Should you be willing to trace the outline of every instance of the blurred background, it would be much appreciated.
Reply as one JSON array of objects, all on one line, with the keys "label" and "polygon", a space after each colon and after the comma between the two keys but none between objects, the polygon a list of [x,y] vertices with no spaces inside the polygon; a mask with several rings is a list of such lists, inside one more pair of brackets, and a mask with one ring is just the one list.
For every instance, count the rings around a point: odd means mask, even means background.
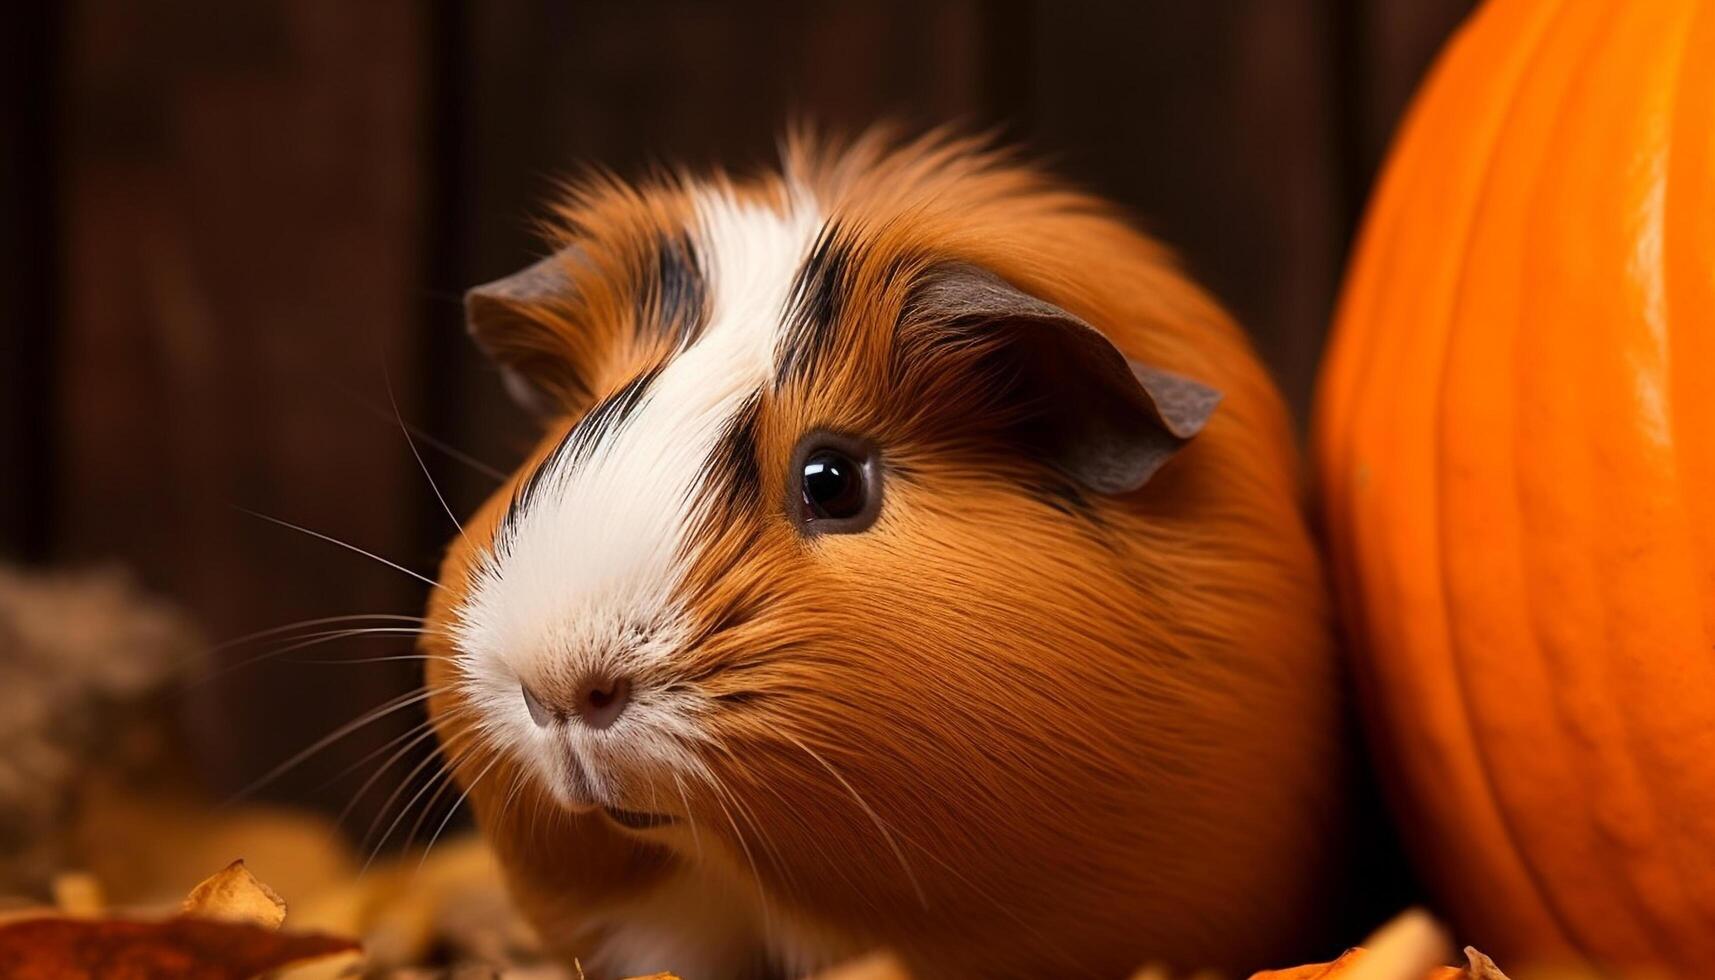
[{"label": "blurred background", "polygon": [[[421,611],[421,581],[246,511],[301,525],[430,576],[451,529],[393,415],[415,427],[428,469],[456,512],[469,511],[533,439],[461,329],[461,290],[528,264],[540,251],[529,230],[558,177],[592,162],[632,175],[654,163],[765,165],[784,122],[797,117],[851,130],[881,119],[997,128],[1070,178],[1123,204],[1143,227],[1170,243],[1250,330],[1302,421],[1343,258],[1386,143],[1417,79],[1470,4],[1456,0],[1237,0],[1089,3],[1012,0],[691,3],[540,0],[282,0],[71,1],[18,5],[0,17],[4,112],[0,128],[0,557],[31,568],[114,562],[189,615],[209,643],[318,616]],[[181,699],[194,771],[218,798],[245,788],[326,733],[419,683],[403,637],[372,634],[253,663],[282,644],[260,641],[217,650]],[[373,817],[414,762],[410,751],[364,795],[328,776],[363,761],[423,718],[401,710],[337,742],[256,792]]]}]

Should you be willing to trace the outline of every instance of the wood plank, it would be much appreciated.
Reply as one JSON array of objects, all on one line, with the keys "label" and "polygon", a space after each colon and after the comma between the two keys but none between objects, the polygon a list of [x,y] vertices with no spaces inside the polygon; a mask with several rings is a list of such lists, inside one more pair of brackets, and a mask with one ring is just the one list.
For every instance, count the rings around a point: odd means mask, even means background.
[{"label": "wood plank", "polygon": [[1072,176],[1130,208],[1144,227],[1178,250],[1189,270],[1214,291],[1246,326],[1300,417],[1308,401],[1338,266],[1342,234],[1335,169],[1336,135],[1328,69],[1332,30],[1324,5],[1310,0],[1254,0],[1217,4],[1063,5],[1042,0],[1031,8],[1032,79],[1028,135]]},{"label": "wood plank", "polygon": [[1384,157],[1394,131],[1420,81],[1447,39],[1474,8],[1473,0],[1348,0],[1354,49],[1352,77],[1346,83],[1354,99],[1352,123],[1355,159],[1352,176],[1354,189],[1365,194]]},{"label": "wood plank", "polygon": [[57,182],[57,137],[55,119],[61,17],[53,5],[19,4],[0,14],[0,141],[0,212],[9,217],[0,226],[0,557],[38,562],[47,555],[53,498],[52,343],[58,274],[55,193]]},{"label": "wood plank", "polygon": [[[420,7],[405,0],[358,4],[249,3],[111,4],[82,0],[68,14],[65,207],[66,281],[63,370],[57,407],[63,428],[58,557],[70,561],[117,558],[194,612],[218,638],[298,619],[339,613],[420,610],[423,587],[394,571],[241,513],[242,506],[310,526],[420,568],[432,557],[418,537],[422,509],[434,505],[398,435],[340,393],[349,388],[384,406],[383,362],[408,413],[416,409],[423,41]],[[414,681],[413,665],[329,666],[276,663],[233,671],[195,690],[194,715],[216,789],[235,789],[325,731]],[[279,785],[277,793],[308,799],[326,774],[397,728],[385,724],[332,750]],[[409,646],[397,641],[362,648],[377,655]]]},{"label": "wood plank", "polygon": [[[961,0],[925,5],[898,0],[860,4],[763,2],[720,4],[657,0],[626,4],[567,4],[544,0],[496,0],[462,7],[465,79],[460,171],[464,176],[458,223],[464,249],[435,291],[447,298],[435,331],[440,338],[458,334],[456,296],[463,287],[514,271],[541,253],[530,226],[554,195],[554,182],[594,163],[633,177],[660,163],[744,168],[773,161],[777,138],[788,121],[805,113],[829,129],[851,131],[889,117],[920,126],[957,119],[979,125],[998,117],[988,98],[990,78],[985,46],[993,13],[977,0]],[[493,373],[461,337],[444,347],[442,377],[463,411],[443,421],[453,442],[504,467],[514,464],[533,437],[533,426],[503,401]],[[452,478],[461,504],[477,499],[491,483],[472,472]]]}]

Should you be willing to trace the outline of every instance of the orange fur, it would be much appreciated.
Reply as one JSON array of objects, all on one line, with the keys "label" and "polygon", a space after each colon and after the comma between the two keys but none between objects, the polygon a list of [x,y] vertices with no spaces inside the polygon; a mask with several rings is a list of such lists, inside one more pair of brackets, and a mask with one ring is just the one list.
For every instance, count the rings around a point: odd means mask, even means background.
[{"label": "orange fur", "polygon": [[[1121,976],[1151,959],[1188,967],[1253,967],[1296,951],[1312,927],[1341,794],[1335,665],[1322,576],[1303,521],[1294,449],[1281,402],[1237,327],[1151,243],[1111,216],[1109,209],[971,142],[933,136],[901,147],[876,134],[836,152],[795,140],[785,166],[861,244],[836,358],[818,375],[771,392],[763,404],[755,457],[764,493],[734,503],[708,524],[690,580],[698,633],[678,669],[710,696],[737,695],[704,721],[726,748],[705,754],[727,795],[685,783],[679,806],[747,894],[761,894],[768,926],[792,932],[815,960],[890,945],[922,976]],[[1101,328],[1128,356],[1210,383],[1226,396],[1205,430],[1140,492],[1090,500],[1088,517],[1061,514],[1018,490],[1044,467],[1004,446],[1005,407],[977,349],[932,351],[932,327],[901,316],[912,272],[950,258],[973,263]],[[431,702],[441,738],[526,911],[569,956],[590,952],[566,937],[587,917],[623,915],[695,859],[554,803],[514,761],[483,745],[454,685]],[[665,352],[639,346],[621,326],[644,271],[626,259],[638,241],[686,220],[681,180],[634,191],[607,180],[584,187],[560,211],[557,236],[592,252],[576,307],[542,312],[537,346],[578,363],[590,392],[562,392],[576,409],[544,439],[543,454],[597,393],[612,391]],[[890,472],[882,522],[863,534],[804,539],[783,519],[788,457],[800,433],[819,424],[862,433],[887,447]],[[447,559],[430,618],[446,623],[514,488],[509,482],[469,523]],[[737,184],[760,201],[782,198],[779,176]],[[453,685],[445,659],[434,659],[429,683]],[[447,655],[442,631],[429,631],[429,653]]]}]

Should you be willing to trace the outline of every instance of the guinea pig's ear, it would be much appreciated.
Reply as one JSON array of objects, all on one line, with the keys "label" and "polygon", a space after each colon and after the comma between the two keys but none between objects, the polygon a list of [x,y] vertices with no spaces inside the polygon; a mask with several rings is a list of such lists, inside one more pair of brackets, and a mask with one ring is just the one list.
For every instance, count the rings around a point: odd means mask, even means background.
[{"label": "guinea pig's ear", "polygon": [[583,386],[564,346],[564,339],[552,329],[545,313],[571,299],[575,288],[568,269],[582,255],[575,246],[569,246],[520,271],[468,290],[463,298],[467,330],[480,348],[499,366],[505,388],[517,403],[539,417],[549,417],[563,411],[566,400]]},{"label": "guinea pig's ear", "polygon": [[1069,312],[1023,292],[985,270],[963,263],[944,266],[932,271],[913,296],[911,315],[941,322],[997,343],[996,352],[1017,382],[1019,397],[1029,400],[1032,442],[1048,460],[1086,489],[1103,494],[1127,493],[1141,487],[1184,445],[1201,431],[1222,397],[1220,392],[1199,382],[1128,358],[1097,329]]}]

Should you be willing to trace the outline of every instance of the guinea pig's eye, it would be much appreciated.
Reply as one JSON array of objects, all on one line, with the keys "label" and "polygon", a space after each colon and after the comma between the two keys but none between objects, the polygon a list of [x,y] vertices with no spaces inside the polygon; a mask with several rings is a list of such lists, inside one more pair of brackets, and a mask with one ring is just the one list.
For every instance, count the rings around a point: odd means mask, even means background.
[{"label": "guinea pig's eye", "polygon": [[866,494],[861,464],[836,450],[827,449],[819,451],[806,460],[802,473],[804,503],[813,520],[848,519],[860,513],[864,506]]},{"label": "guinea pig's eye", "polygon": [[807,533],[849,533],[863,530],[872,524],[879,512],[881,486],[874,451],[864,441],[828,433],[815,433],[805,439],[794,455],[789,492],[789,510]]}]

